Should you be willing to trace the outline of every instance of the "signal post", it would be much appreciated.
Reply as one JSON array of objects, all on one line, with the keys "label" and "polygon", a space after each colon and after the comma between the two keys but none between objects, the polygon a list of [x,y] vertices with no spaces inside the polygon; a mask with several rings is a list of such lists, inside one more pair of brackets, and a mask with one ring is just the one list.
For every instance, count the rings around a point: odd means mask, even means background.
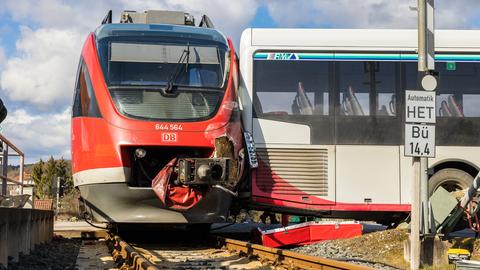
[{"label": "signal post", "polygon": [[435,229],[432,230],[430,222],[431,218],[429,199],[428,178],[428,157],[435,157],[435,131],[436,113],[435,90],[437,86],[437,81],[435,75],[435,69],[434,20],[434,0],[417,0],[418,24],[418,77],[421,87],[421,91],[405,91],[405,136],[404,155],[413,157],[414,175],[411,198],[410,249],[409,247],[410,269],[417,269],[421,266],[431,265],[440,258],[435,258],[441,248],[442,243],[435,235]]}]

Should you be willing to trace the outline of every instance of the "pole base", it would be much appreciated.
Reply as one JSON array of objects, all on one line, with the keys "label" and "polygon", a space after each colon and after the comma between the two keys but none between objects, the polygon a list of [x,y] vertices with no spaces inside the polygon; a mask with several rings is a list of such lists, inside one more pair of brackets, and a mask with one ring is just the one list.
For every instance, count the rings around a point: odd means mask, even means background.
[{"label": "pole base", "polygon": [[[420,266],[423,267],[437,265],[448,265],[448,253],[447,255],[448,248],[445,242],[441,241],[438,236],[425,236],[420,242]],[[410,248],[411,244],[409,239],[404,242],[404,257],[405,261],[410,262]]]}]

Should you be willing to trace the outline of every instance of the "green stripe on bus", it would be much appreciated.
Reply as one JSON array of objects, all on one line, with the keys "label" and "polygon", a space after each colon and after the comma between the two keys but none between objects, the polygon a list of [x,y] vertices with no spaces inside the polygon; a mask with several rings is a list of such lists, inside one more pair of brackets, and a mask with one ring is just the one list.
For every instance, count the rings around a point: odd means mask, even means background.
[{"label": "green stripe on bus", "polygon": [[[260,53],[254,53],[254,59],[258,59],[279,60],[322,60],[388,60],[411,61],[416,61],[419,57],[415,54],[363,54],[341,53],[295,53],[296,57],[295,59],[274,59],[274,57],[269,59],[269,54],[275,55],[276,53]],[[438,61],[480,61],[480,55],[452,54],[437,54],[434,58]],[[288,52],[282,52],[281,54],[292,54],[294,53]]]}]

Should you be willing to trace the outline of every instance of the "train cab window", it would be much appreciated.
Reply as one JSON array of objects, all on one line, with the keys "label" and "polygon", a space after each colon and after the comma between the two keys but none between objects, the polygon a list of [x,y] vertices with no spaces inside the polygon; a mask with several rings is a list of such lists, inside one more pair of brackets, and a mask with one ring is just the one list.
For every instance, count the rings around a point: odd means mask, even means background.
[{"label": "train cab window", "polygon": [[87,68],[85,63],[81,60],[78,70],[76,86],[74,96],[74,102],[72,110],[72,117],[77,117],[81,116],[86,117],[100,117],[100,113],[94,92],[90,76]]},{"label": "train cab window", "polygon": [[348,116],[396,116],[396,103],[395,78],[396,74],[395,67],[395,63],[387,62],[338,62],[340,103],[339,110],[339,115]]},{"label": "train cab window", "polygon": [[223,47],[211,45],[167,44],[149,44],[117,42],[110,42],[110,57],[107,61],[108,71],[106,75],[108,85],[111,86],[141,86],[164,85],[168,83],[173,83],[180,86],[195,87],[222,88],[226,78],[226,64],[228,64],[228,50]]},{"label": "train cab window", "polygon": [[253,106],[257,117],[294,116],[298,116],[321,115],[325,116],[329,115],[329,94],[330,90],[329,81],[329,63],[322,61],[283,61],[279,60],[269,61],[257,60],[254,65],[254,87],[255,91],[253,101]]},{"label": "train cab window", "polygon": [[[130,35],[105,37],[98,40],[99,59],[109,92],[118,112],[130,118],[148,121],[166,120],[171,121],[197,121],[211,119],[218,110],[220,102],[224,95],[230,66],[229,49],[226,44],[205,39],[188,39],[178,38],[174,40],[168,39],[160,35],[144,36],[140,32],[136,33]],[[142,42],[135,41],[141,36]]]}]

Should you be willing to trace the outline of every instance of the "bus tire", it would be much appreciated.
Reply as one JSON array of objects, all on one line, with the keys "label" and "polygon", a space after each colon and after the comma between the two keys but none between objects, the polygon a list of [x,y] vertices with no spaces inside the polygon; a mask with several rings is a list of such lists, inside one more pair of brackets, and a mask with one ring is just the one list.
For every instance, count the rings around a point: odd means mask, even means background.
[{"label": "bus tire", "polygon": [[441,186],[450,192],[457,190],[467,189],[471,185],[473,181],[473,177],[465,171],[459,169],[453,168],[447,168],[439,171],[434,174],[429,180],[429,194],[432,195],[437,188]]}]

